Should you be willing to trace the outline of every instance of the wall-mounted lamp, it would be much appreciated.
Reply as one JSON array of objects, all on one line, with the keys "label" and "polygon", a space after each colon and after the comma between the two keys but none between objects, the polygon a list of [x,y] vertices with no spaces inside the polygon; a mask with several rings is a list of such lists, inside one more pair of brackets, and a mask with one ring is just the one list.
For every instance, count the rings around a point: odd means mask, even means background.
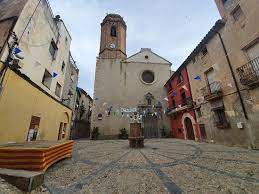
[{"label": "wall-mounted lamp", "polygon": [[66,99],[62,99],[62,102],[64,102],[68,100],[71,100],[72,96],[73,98],[73,93],[69,90],[68,94],[68,98]]}]

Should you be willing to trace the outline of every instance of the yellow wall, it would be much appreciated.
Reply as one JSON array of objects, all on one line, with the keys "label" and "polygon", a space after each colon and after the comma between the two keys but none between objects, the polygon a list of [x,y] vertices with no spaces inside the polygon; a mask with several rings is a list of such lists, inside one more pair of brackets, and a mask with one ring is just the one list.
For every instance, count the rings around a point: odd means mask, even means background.
[{"label": "yellow wall", "polygon": [[[60,122],[68,123],[67,127],[69,124],[71,116],[71,110],[67,108],[48,96],[38,89],[33,86],[28,82],[11,70],[8,70],[5,77],[3,84],[4,89],[0,95],[0,143],[13,142],[22,142],[26,141],[28,130],[30,125],[31,117],[36,116],[41,118],[40,122],[39,131],[38,137],[42,140],[57,140],[58,136]],[[67,128],[67,138],[69,131]]]}]

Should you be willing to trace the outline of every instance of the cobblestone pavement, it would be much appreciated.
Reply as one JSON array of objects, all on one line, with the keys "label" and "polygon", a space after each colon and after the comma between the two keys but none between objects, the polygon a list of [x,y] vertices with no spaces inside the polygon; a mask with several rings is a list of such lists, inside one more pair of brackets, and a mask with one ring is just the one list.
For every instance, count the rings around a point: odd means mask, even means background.
[{"label": "cobblestone pavement", "polygon": [[111,194],[128,193],[132,194],[137,193],[159,194],[160,193],[232,193],[259,193],[259,151],[249,150],[233,147],[229,147],[218,145],[171,139],[154,139],[145,141],[145,148],[137,150],[128,148],[128,141],[117,140],[103,141],[80,141],[76,142],[72,159],[64,160],[52,166],[46,173],[44,188],[34,193],[50,193],[57,194],[76,193]]},{"label": "cobblestone pavement", "polygon": [[155,193],[153,194],[165,193],[259,193],[259,152],[240,148],[202,143],[202,144],[190,141],[186,141],[171,139],[154,139],[145,141],[145,148],[138,150],[128,148],[128,141],[117,140],[101,141],[78,141],[75,146],[73,157],[71,160],[65,160],[51,167],[46,174],[45,186],[50,193],[106,193],[110,194],[121,193]]}]

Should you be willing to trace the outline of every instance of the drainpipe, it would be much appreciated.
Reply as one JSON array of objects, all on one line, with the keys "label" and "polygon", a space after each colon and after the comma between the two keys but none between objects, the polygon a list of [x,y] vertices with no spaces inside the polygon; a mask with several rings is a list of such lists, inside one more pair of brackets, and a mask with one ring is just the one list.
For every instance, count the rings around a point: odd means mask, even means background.
[{"label": "drainpipe", "polygon": [[237,91],[240,101],[243,112],[246,119],[249,120],[246,109],[244,103],[240,90],[240,89],[237,82],[236,78],[234,74],[234,71],[232,66],[227,52],[226,47],[223,40],[221,34],[217,31],[213,31],[216,33],[217,33],[221,42],[225,55],[230,69],[232,77],[234,81],[235,85],[237,89]]}]

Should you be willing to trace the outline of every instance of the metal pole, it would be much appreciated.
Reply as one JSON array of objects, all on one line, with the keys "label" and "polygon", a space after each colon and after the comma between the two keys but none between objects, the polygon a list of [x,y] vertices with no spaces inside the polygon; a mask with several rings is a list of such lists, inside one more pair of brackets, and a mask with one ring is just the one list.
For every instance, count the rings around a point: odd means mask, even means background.
[{"label": "metal pole", "polygon": [[233,79],[236,87],[237,89],[237,91],[240,101],[243,112],[246,119],[249,120],[246,109],[244,103],[239,87],[235,76],[234,71],[232,66],[227,52],[226,47],[223,40],[221,34],[217,31],[213,31],[216,32],[219,36],[220,40],[223,47],[224,52],[229,66],[231,73]]}]

